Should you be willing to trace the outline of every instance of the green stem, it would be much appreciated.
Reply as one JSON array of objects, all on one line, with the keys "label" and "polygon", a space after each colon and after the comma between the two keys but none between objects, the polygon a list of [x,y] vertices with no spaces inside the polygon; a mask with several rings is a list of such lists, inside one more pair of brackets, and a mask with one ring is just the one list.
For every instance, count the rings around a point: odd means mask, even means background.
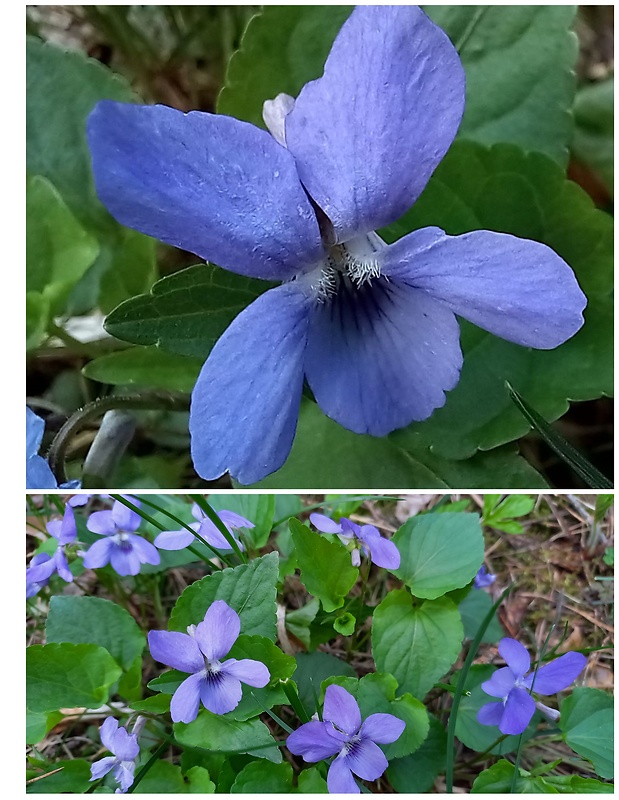
[{"label": "green stem", "polygon": [[204,497],[197,495],[189,495],[222,534],[242,563],[247,563],[247,557],[240,549],[234,536],[232,536],[217,514]]},{"label": "green stem", "polygon": [[453,793],[454,763],[455,749],[455,729],[460,701],[465,691],[464,688],[469,671],[484,634],[502,601],[513,588],[513,584],[505,589],[483,619],[470,646],[469,651],[459,675],[450,713],[447,731],[446,772],[446,789],[447,793]]},{"label": "green stem", "polygon": [[121,349],[126,349],[130,346],[122,343],[117,340],[106,338],[85,343],[72,336],[61,327],[50,321],[47,330],[48,334],[62,341],[65,346],[74,353],[91,358],[95,358],[101,355]]},{"label": "green stem", "polygon": [[59,484],[66,482],[65,465],[66,451],[71,440],[79,431],[106,412],[113,409],[163,409],[175,411],[187,411],[189,406],[188,396],[179,394],[158,392],[141,395],[112,396],[95,400],[73,414],[62,427],[54,439],[48,453],[49,464]]},{"label": "green stem", "polygon": [[287,679],[280,679],[280,683],[293,709],[303,724],[309,722],[311,718],[302,703],[294,684],[290,679],[286,678]]}]

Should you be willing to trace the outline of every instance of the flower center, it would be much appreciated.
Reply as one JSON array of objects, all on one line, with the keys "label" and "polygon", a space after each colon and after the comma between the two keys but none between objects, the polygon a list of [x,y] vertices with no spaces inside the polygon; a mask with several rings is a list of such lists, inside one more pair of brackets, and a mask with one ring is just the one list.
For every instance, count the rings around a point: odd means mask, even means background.
[{"label": "flower center", "polygon": [[378,235],[372,232],[344,243],[329,245],[326,258],[307,277],[311,291],[319,302],[324,303],[341,291],[354,291],[376,279],[381,276],[379,252],[385,245]]},{"label": "flower center", "polygon": [[120,532],[111,537],[114,542],[122,551],[126,552],[132,549],[132,545],[128,540],[128,534],[124,532]]}]

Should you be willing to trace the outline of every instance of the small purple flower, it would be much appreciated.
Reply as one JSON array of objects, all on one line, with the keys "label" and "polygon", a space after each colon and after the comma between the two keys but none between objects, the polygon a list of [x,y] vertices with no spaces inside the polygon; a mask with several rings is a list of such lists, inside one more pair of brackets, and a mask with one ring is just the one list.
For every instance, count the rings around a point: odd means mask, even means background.
[{"label": "small purple flower", "polygon": [[496,581],[496,575],[489,572],[484,564],[482,565],[478,571],[474,579],[474,588],[480,589],[489,586]]},{"label": "small purple flower", "polygon": [[533,671],[528,675],[530,668],[530,657],[525,647],[515,639],[503,638],[499,644],[498,650],[508,666],[496,670],[490,679],[481,684],[483,691],[491,696],[501,698],[501,702],[491,702],[484,705],[478,710],[477,719],[483,725],[497,725],[502,733],[516,735],[522,733],[528,725],[537,707],[554,719],[558,719],[558,713],[533,699],[530,690],[543,695],[549,695],[561,691],[569,686],[586,666],[586,657],[578,652],[570,652],[539,668],[536,675]]},{"label": "small purple flower", "polygon": [[46,460],[38,454],[45,428],[45,421],[27,406],[26,411],[26,489],[44,489],[57,488],[57,482]]},{"label": "small purple flower", "polygon": [[372,561],[377,566],[393,570],[400,566],[400,555],[396,545],[382,536],[376,527],[369,525],[360,526],[347,518],[341,516],[339,524],[326,516],[318,513],[312,513],[309,518],[313,525],[320,531],[324,533],[337,534],[342,543],[351,549],[352,562],[354,566],[360,566],[360,551]]},{"label": "small purple flower", "polygon": [[262,689],[270,680],[270,672],[263,663],[252,659],[230,659],[222,661],[232,647],[240,633],[240,617],[224,600],[217,600],[209,607],[202,622],[188,626],[187,633],[164,631],[151,631],[148,635],[149,649],[154,659],[175,669],[192,674],[178,687],[173,696],[170,708],[172,721],[188,723],[196,719],[201,701],[205,708],[215,714],[224,714],[236,708],[242,697],[241,682]]},{"label": "small purple flower", "polygon": [[73,507],[81,507],[86,505],[93,495],[91,494],[83,493],[81,494],[77,494],[67,500],[68,504]]},{"label": "small purple flower", "polygon": [[99,780],[112,770],[115,779],[121,787],[115,793],[125,793],[134,782],[135,762],[139,754],[139,745],[137,739],[138,733],[146,720],[143,716],[138,718],[131,734],[130,735],[125,727],[119,727],[118,722],[114,717],[107,717],[100,729],[100,735],[103,745],[114,755],[100,759],[91,765],[91,781]]},{"label": "small purple flower", "polygon": [[[160,563],[160,556],[156,548],[150,542],[134,533],[141,523],[141,516],[116,500],[112,509],[94,512],[88,519],[87,528],[94,533],[106,537],[91,545],[84,557],[83,564],[88,569],[100,568],[110,562],[113,569],[121,576],[134,575],[138,574],[142,563],[156,565]],[[139,501],[132,499],[133,504],[138,505]]]},{"label": "small purple flower", "polygon": [[[194,530],[209,544],[217,550],[231,550],[230,545],[212,521],[207,517],[199,506],[194,503],[192,509],[192,514],[197,521],[188,525]],[[185,529],[174,531],[166,531],[159,534],[154,541],[155,546],[164,550],[180,550],[192,544],[195,537]],[[217,513],[220,519],[231,534],[236,537],[234,531],[238,528],[255,528],[253,523],[232,511],[222,510]],[[243,544],[238,540],[239,549],[243,550]]]},{"label": "small purple flower", "polygon": [[35,555],[26,571],[27,597],[35,596],[41,588],[47,585],[53,573],[57,572],[60,577],[67,582],[73,582],[73,576],[69,568],[64,547],[76,541],[77,533],[73,509],[70,505],[66,505],[64,515],[62,520],[55,519],[48,522],[46,526],[47,530],[58,542],[58,547],[52,556],[42,553]]},{"label": "small purple flower", "polygon": [[374,781],[382,775],[388,766],[387,758],[376,743],[386,744],[396,741],[405,729],[405,722],[391,714],[381,713],[372,714],[362,722],[359,706],[353,696],[344,688],[331,684],[326,689],[322,721],[312,721],[302,725],[287,738],[287,746],[291,753],[302,756],[306,762],[316,762],[336,755],[329,768],[327,780],[329,793],[361,793],[352,773],[364,780]]},{"label": "small purple flower", "polygon": [[547,245],[483,229],[452,237],[435,226],[416,230],[389,245],[375,232],[394,223],[416,202],[458,132],[464,109],[465,75],[458,53],[445,34],[418,6],[356,6],[335,38],[321,77],[304,85],[296,99],[282,94],[264,104],[263,117],[270,133],[229,116],[101,101],[88,119],[88,136],[98,196],[119,222],[240,274],[282,283],[262,294],[235,318],[209,355],[193,390],[190,415],[191,451],[197,473],[209,480],[229,471],[243,484],[254,483],[282,466],[293,444],[305,378],[324,414],[355,433],[382,436],[432,415],[459,381],[462,362],[457,315],[521,347],[555,348],[581,329],[586,300],[568,264]]}]

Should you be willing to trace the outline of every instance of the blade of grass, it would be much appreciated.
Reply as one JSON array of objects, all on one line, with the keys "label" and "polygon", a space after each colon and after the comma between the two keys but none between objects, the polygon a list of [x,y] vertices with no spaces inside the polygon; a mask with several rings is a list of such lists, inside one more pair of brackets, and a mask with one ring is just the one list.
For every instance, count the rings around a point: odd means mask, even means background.
[{"label": "blade of grass", "polygon": [[247,563],[247,556],[241,551],[235,538],[231,535],[229,531],[217,514],[204,497],[197,495],[189,495],[222,534],[233,550],[243,563]]},{"label": "blade of grass", "polygon": [[591,489],[613,489],[613,484],[572,445],[547,423],[545,419],[506,381],[505,384],[513,401],[526,419],[554,451]]}]

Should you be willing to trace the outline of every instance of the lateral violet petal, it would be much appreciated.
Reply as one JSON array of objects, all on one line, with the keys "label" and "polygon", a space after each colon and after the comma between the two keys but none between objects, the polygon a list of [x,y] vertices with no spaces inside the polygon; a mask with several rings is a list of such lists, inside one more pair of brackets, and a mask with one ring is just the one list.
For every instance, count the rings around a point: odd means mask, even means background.
[{"label": "lateral violet petal", "polygon": [[211,604],[206,613],[203,621],[196,626],[194,633],[195,639],[201,650],[209,661],[218,661],[225,657],[240,634],[240,619],[238,613],[222,600],[217,600]]},{"label": "lateral violet petal", "polygon": [[221,664],[221,671],[244,683],[254,687],[262,688],[268,684],[270,679],[270,674],[268,668],[261,662],[251,659],[243,659],[239,660],[231,659]]},{"label": "lateral violet petal", "polygon": [[88,569],[95,569],[103,567],[110,561],[111,553],[115,546],[112,540],[108,538],[104,538],[95,542],[90,546],[83,559],[83,566]]},{"label": "lateral violet petal", "polygon": [[[571,685],[586,666],[587,660],[583,654],[576,652],[569,652],[543,666],[538,671],[533,686],[532,691],[539,694],[548,695],[561,691]],[[533,673],[525,679],[525,683],[529,689],[534,677]]]},{"label": "lateral violet petal", "polygon": [[99,780],[114,768],[118,763],[117,759],[113,756],[107,756],[91,764],[91,774],[90,781]]},{"label": "lateral violet petal", "polygon": [[399,568],[401,559],[399,551],[396,545],[391,541],[383,537],[375,527],[366,525],[361,527],[360,538],[369,548],[371,561],[378,566],[384,568],[392,570]]},{"label": "lateral violet petal", "polygon": [[120,792],[116,791],[120,793],[126,793],[134,781],[135,762],[127,761],[123,761],[116,766],[113,773],[116,780],[120,786]]},{"label": "lateral violet petal", "polygon": [[361,790],[356,782],[344,756],[338,756],[332,763],[329,768],[327,776],[327,780],[328,792],[332,794],[361,793]]},{"label": "lateral violet petal", "polygon": [[237,317],[216,344],[201,371],[192,395],[190,416],[191,450],[195,469],[205,480],[214,479],[228,471],[242,484],[254,483],[281,467],[289,453],[295,433],[303,386],[303,356],[306,344],[309,300],[303,292],[291,284],[285,284],[264,293]]},{"label": "lateral violet petal", "polygon": [[194,542],[195,538],[189,531],[184,529],[175,531],[166,531],[157,535],[153,543],[157,548],[165,550],[178,550],[183,549],[190,545]]},{"label": "lateral violet petal", "polygon": [[252,522],[240,515],[232,511],[226,510],[222,510],[217,513],[221,520],[226,526],[228,529],[243,528],[252,529],[256,526]]},{"label": "lateral violet petal", "polygon": [[133,534],[128,534],[127,540],[131,545],[133,550],[139,558],[141,562],[153,565],[158,565],[160,562],[160,555],[155,546],[145,539],[140,536]]},{"label": "lateral violet petal", "polygon": [[445,393],[457,384],[462,364],[459,325],[453,313],[425,294],[398,281],[380,278],[351,290],[342,285],[338,293],[327,302],[314,305],[311,313],[305,366],[308,381],[318,404],[325,414],[355,433],[383,436],[414,421],[427,418],[446,401]]},{"label": "lateral violet petal", "polygon": [[323,720],[331,722],[341,730],[351,735],[356,733],[359,729],[361,724],[361,716],[358,704],[353,695],[343,688],[334,684],[332,684],[327,687],[325,694],[323,713]]},{"label": "lateral violet petal", "polygon": [[367,738],[378,743],[391,743],[396,741],[401,735],[405,728],[405,722],[392,714],[384,713],[376,713],[367,717],[362,724],[360,734],[363,738]]},{"label": "lateral violet petal", "polygon": [[388,762],[382,750],[372,741],[368,739],[362,739],[353,746],[343,758],[343,759],[354,774],[363,779],[373,781],[380,777],[388,767]]},{"label": "lateral violet petal", "polygon": [[142,106],[104,101],[98,103],[88,120],[87,129],[97,192],[103,203],[119,222],[177,247],[188,250],[228,270],[259,278],[284,280],[319,260],[323,251],[316,216],[299,180],[294,158],[265,131],[234,118],[195,111],[185,113],[162,105]]},{"label": "lateral violet petal", "polygon": [[116,755],[115,746],[115,735],[119,727],[118,722],[115,718],[110,716],[106,718],[101,726],[99,731],[101,742],[108,750]]},{"label": "lateral violet petal", "polygon": [[503,699],[507,696],[515,684],[515,679],[513,671],[508,667],[503,667],[496,670],[489,679],[481,684],[481,688],[486,694]]},{"label": "lateral violet petal", "polygon": [[149,649],[154,660],[184,672],[194,673],[204,669],[204,661],[198,645],[194,638],[185,633],[170,631],[149,631],[148,636]]},{"label": "lateral violet petal", "polygon": [[200,704],[200,697],[202,685],[205,679],[205,673],[202,671],[194,674],[185,679],[176,690],[172,698],[170,706],[171,717],[174,722],[182,722],[189,723],[196,719]]},{"label": "lateral violet petal", "polygon": [[491,702],[483,705],[479,710],[477,714],[477,720],[480,724],[496,726],[500,725],[504,712],[504,706],[503,702]]},{"label": "lateral violet petal", "polygon": [[310,514],[310,520],[316,529],[324,533],[337,534],[342,532],[342,526],[325,515],[315,512]]},{"label": "lateral violet petal", "polygon": [[510,691],[506,702],[503,715],[499,727],[500,731],[504,734],[517,735],[523,732],[528,725],[535,712],[535,702],[526,690],[521,688],[515,688]]},{"label": "lateral violet petal", "polygon": [[511,638],[505,637],[499,642],[498,651],[509,667],[516,678],[521,678],[530,670],[530,657],[528,652],[524,646],[516,640]]},{"label": "lateral violet petal", "polygon": [[287,738],[286,747],[295,755],[300,755],[308,762],[316,762],[327,758],[339,752],[342,747],[342,743],[337,741],[326,732],[326,723],[319,721],[312,721],[302,725]]},{"label": "lateral violet petal", "polygon": [[416,6],[357,6],[340,30],[325,64],[324,76],[304,86],[286,118],[286,144],[296,160],[300,178],[310,195],[332,222],[339,242],[353,238],[355,234],[369,232],[392,223],[414,203],[454,139],[464,110],[464,72],[457,53],[446,34]]},{"label": "lateral violet petal", "polygon": [[584,323],[582,312],[587,302],[570,267],[547,245],[507,234],[481,230],[450,237],[436,227],[413,232],[387,248],[384,255],[383,271],[393,279],[404,280],[464,318],[499,337],[523,346],[545,349],[555,348],[573,336]]}]

